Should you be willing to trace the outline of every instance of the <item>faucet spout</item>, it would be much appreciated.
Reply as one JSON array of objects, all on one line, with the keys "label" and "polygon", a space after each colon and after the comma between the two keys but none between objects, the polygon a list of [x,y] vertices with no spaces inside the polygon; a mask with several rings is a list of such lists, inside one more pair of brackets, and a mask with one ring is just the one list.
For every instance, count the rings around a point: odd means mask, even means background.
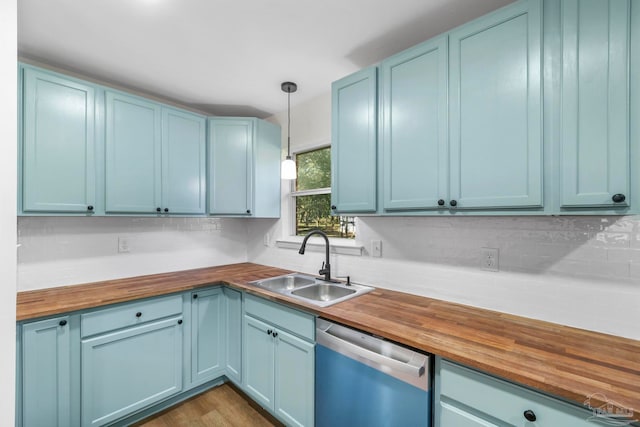
[{"label": "faucet spout", "polygon": [[316,229],[309,232],[304,238],[301,246],[299,250],[299,254],[304,254],[305,252],[307,242],[309,238],[313,235],[317,234],[323,237],[325,241],[326,248],[325,249],[325,261],[322,267],[319,271],[319,275],[324,275],[324,281],[331,281],[331,274],[329,258],[330,258],[330,248],[329,241],[328,237],[325,232]]}]

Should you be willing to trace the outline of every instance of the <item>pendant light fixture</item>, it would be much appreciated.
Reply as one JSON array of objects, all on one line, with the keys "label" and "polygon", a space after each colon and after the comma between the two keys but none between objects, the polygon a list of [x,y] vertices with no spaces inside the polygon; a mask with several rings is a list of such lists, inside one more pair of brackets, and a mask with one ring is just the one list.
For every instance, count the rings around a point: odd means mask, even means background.
[{"label": "pendant light fixture", "polygon": [[281,85],[281,89],[288,94],[287,123],[287,154],[286,159],[282,162],[281,167],[281,179],[291,180],[296,179],[297,175],[296,168],[296,163],[292,160],[290,148],[290,94],[297,91],[297,87],[296,83],[290,82],[283,82]]}]

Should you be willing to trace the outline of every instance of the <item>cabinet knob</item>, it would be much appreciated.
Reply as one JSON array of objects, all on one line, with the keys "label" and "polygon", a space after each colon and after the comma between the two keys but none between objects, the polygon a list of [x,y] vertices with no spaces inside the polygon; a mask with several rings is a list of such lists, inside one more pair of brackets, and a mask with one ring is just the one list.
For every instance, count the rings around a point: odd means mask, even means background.
[{"label": "cabinet knob", "polygon": [[67,324],[67,320],[62,320],[59,322],[59,326],[65,326]]},{"label": "cabinet knob", "polygon": [[454,207],[457,206],[457,202],[456,200],[452,200],[449,202],[450,206]]},{"label": "cabinet knob", "polygon": [[270,335],[274,332],[270,329],[268,331],[267,329],[267,334]]},{"label": "cabinet knob", "polygon": [[439,206],[443,206],[445,205],[445,201],[443,199],[439,199],[437,202],[437,203]]},{"label": "cabinet knob", "polygon": [[246,211],[247,214],[250,214],[251,212],[250,208],[249,210],[248,208]]},{"label": "cabinet knob", "polygon": [[193,294],[193,299],[197,299],[198,298],[198,294]]},{"label": "cabinet knob", "polygon": [[164,208],[164,212],[167,213],[169,212],[169,209],[168,208]]},{"label": "cabinet knob", "polygon": [[623,194],[616,194],[612,196],[612,201],[616,203],[620,203],[625,201],[626,199],[625,195]]},{"label": "cabinet knob", "polygon": [[525,410],[523,414],[526,420],[532,422],[536,421],[537,418],[535,414],[532,410]]},{"label": "cabinet knob", "polygon": [[139,318],[142,316],[142,313],[140,312],[138,312],[134,315]]},{"label": "cabinet knob", "polygon": [[89,211],[93,211],[94,210],[94,206],[90,205],[87,207],[88,212]]},{"label": "cabinet knob", "polygon": [[273,334],[272,334],[274,338],[277,337],[278,333],[277,332],[273,332]]},{"label": "cabinet knob", "polygon": [[161,208],[159,206],[157,209],[156,207],[156,212],[161,212]]},{"label": "cabinet knob", "polygon": [[178,320],[177,324],[178,323],[180,326],[183,322],[183,321],[182,319]]},{"label": "cabinet knob", "polygon": [[337,208],[336,205],[331,205],[331,209],[334,210],[338,209]]}]

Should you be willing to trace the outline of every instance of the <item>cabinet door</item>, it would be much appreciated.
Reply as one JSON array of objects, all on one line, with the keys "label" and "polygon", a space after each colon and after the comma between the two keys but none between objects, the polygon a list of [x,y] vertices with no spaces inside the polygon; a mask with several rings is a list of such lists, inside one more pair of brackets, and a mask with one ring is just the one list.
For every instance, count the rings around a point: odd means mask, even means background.
[{"label": "cabinet door", "polygon": [[52,426],[63,427],[77,425],[77,422],[72,422],[71,405],[71,347],[69,317],[65,316],[26,324],[22,328],[22,387],[23,391],[22,404],[23,427],[48,427]]},{"label": "cabinet door", "polygon": [[375,212],[377,208],[376,202],[377,140],[377,68],[370,67],[333,83],[332,88],[332,145],[331,149],[332,167],[332,187],[331,200],[335,213]]},{"label": "cabinet door", "polygon": [[287,425],[306,426],[312,426],[314,421],[314,377],[315,373],[314,354],[314,345],[278,329],[275,341],[275,412]]},{"label": "cabinet door", "polygon": [[223,374],[224,369],[223,360],[223,297],[222,290],[218,288],[204,291],[193,292],[192,297],[191,362],[191,383],[199,383],[216,378]]},{"label": "cabinet door", "polygon": [[180,316],[118,331],[82,341],[82,426],[100,426],[132,413],[177,393],[182,390],[182,329]]},{"label": "cabinet door", "polygon": [[228,378],[237,383],[240,383],[242,379],[242,315],[242,293],[232,289],[224,288],[224,296],[225,336],[225,372]]},{"label": "cabinet door", "polygon": [[251,214],[252,166],[253,121],[249,119],[226,118],[222,119],[209,119],[209,214],[220,214],[247,215]]},{"label": "cabinet door", "polygon": [[24,71],[23,126],[22,211],[27,212],[91,212],[95,203],[96,184],[94,119],[94,88],[84,84],[27,68]]},{"label": "cabinet door", "polygon": [[450,32],[450,119],[451,199],[456,201],[450,205],[460,208],[486,208],[533,207],[542,205],[542,131],[541,108],[541,0],[528,0],[503,9]]},{"label": "cabinet door", "polygon": [[[563,207],[586,206],[627,206],[629,201],[629,39],[629,15],[630,4],[628,0],[568,0],[562,2],[562,129],[561,152],[561,190]],[[616,194],[624,195],[624,201],[615,202]]]},{"label": "cabinet door", "polygon": [[274,406],[274,344],[272,334],[275,328],[252,317],[244,315],[243,344],[243,377],[244,391],[261,405],[269,409],[273,410]]},{"label": "cabinet door", "polygon": [[168,108],[162,108],[162,207],[168,209],[168,213],[191,214],[205,214],[206,186],[206,122],[204,117]]},{"label": "cabinet door", "polygon": [[159,105],[141,99],[107,91],[106,100],[106,211],[116,213],[156,213],[156,209],[161,207],[161,110]]},{"label": "cabinet door", "polygon": [[429,209],[439,207],[438,201],[448,199],[448,131],[447,108],[447,37],[441,37],[383,61],[381,67],[383,124],[382,139],[384,194],[384,210]]}]

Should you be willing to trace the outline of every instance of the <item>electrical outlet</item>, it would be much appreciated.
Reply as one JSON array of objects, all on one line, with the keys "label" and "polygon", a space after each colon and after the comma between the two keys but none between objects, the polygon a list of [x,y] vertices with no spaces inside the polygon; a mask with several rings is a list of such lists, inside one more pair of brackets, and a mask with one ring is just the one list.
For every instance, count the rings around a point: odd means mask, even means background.
[{"label": "electrical outlet", "polygon": [[122,236],[118,237],[118,253],[126,253],[130,252],[129,244],[129,240],[128,237],[127,237]]},{"label": "electrical outlet", "polygon": [[373,257],[380,257],[383,255],[381,254],[382,248],[382,241],[380,240],[372,240],[371,243],[371,252]]},{"label": "electrical outlet", "polygon": [[499,271],[499,249],[495,248],[481,248],[481,269],[488,271]]}]

